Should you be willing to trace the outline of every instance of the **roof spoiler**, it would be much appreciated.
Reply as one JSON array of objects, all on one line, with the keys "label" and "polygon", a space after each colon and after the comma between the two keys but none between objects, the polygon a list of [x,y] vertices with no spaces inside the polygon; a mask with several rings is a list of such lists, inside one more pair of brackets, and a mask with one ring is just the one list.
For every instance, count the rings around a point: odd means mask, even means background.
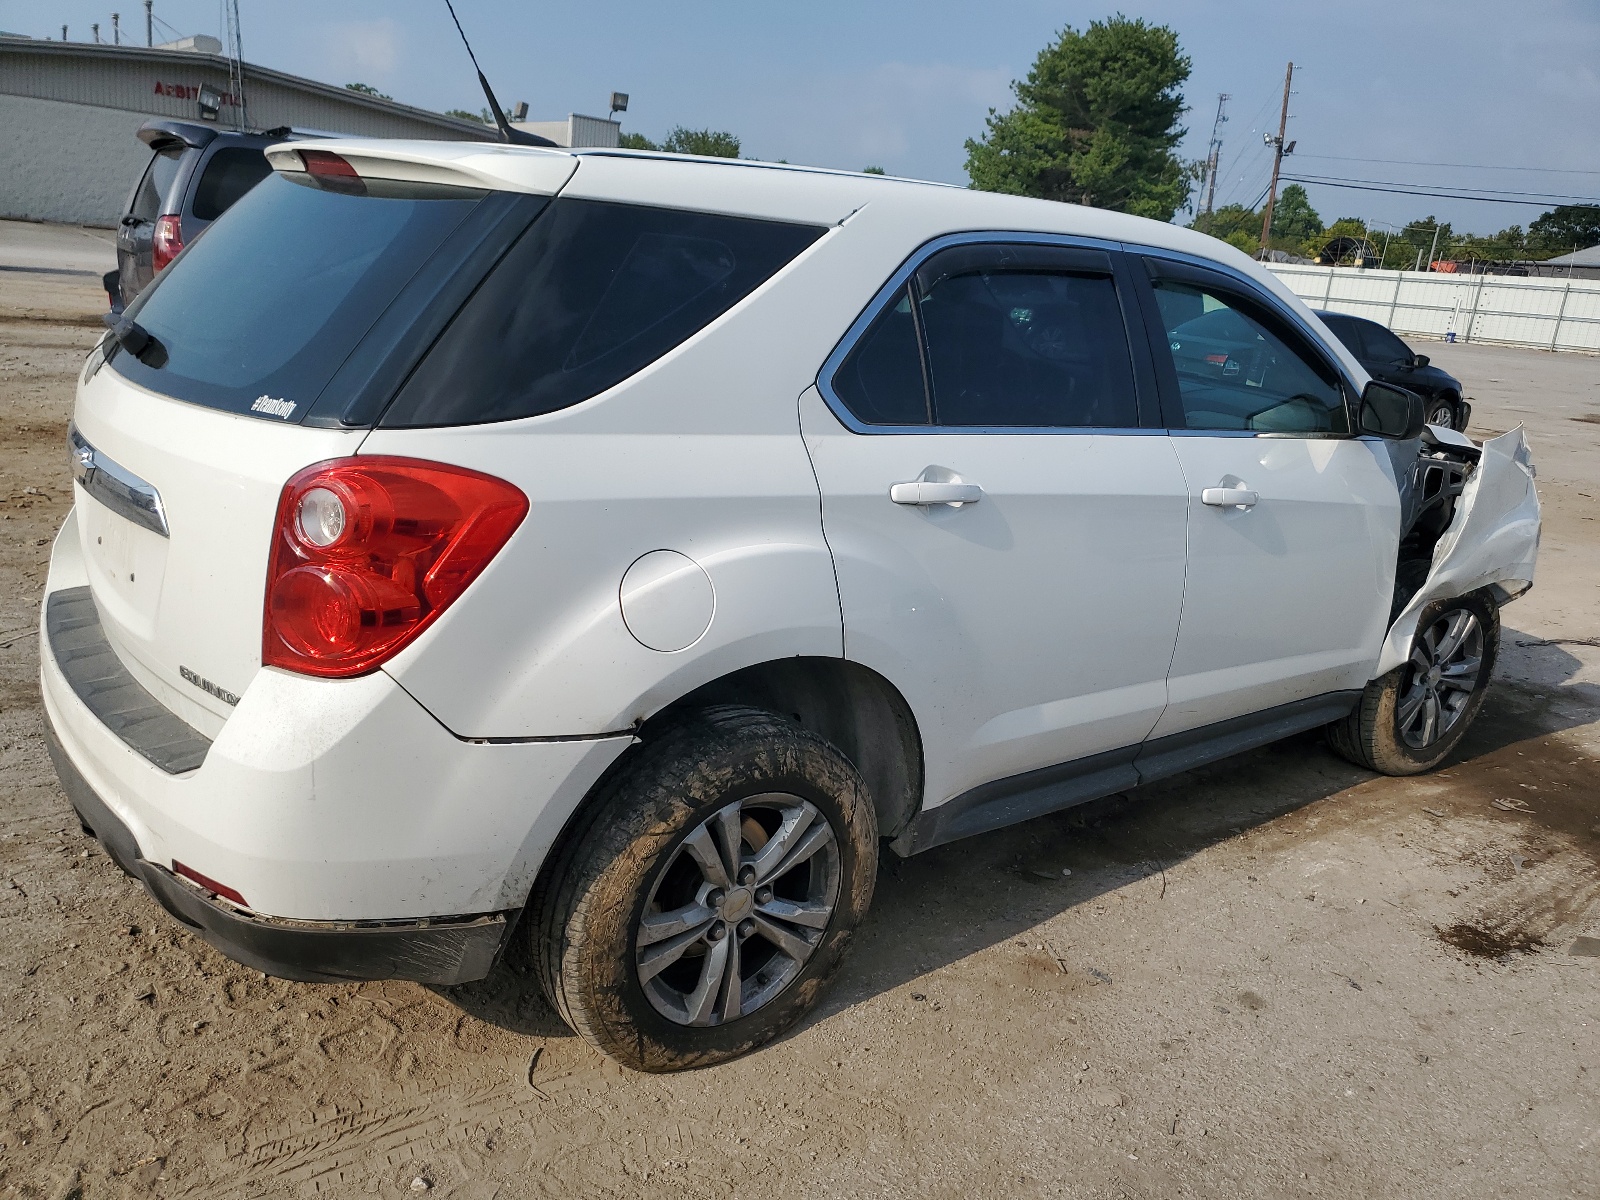
[{"label": "roof spoiler", "polygon": [[212,127],[193,122],[164,118],[152,118],[144,122],[137,131],[138,138],[154,149],[158,150],[176,145],[181,145],[191,148],[202,148],[215,139],[218,131]]}]

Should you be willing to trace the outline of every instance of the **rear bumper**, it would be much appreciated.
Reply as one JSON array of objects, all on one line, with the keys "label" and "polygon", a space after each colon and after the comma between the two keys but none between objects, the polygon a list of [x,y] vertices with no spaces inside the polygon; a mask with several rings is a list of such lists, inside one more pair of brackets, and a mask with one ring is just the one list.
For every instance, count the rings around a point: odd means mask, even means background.
[{"label": "rear bumper", "polygon": [[92,789],[66,753],[47,718],[48,749],[62,786],[80,819],[124,871],[140,880],[167,912],[232,959],[275,977],[309,982],[402,979],[437,985],[459,984],[484,977],[490,969],[514,921],[515,912],[455,919],[408,922],[303,922],[259,917],[233,908],[142,856],[131,832]]},{"label": "rear bumper", "polygon": [[[353,977],[354,968],[325,969],[270,950],[280,938],[308,934],[383,944],[390,931],[425,930],[424,946],[491,937],[467,928],[521,909],[551,844],[594,783],[631,741],[630,736],[492,745],[457,738],[382,671],[350,680],[321,680],[274,670],[260,669],[201,753],[169,762],[170,740],[146,710],[153,698],[115,685],[109,649],[76,661],[97,618],[91,607],[69,622],[43,620],[63,591],[85,586],[74,515],[70,514],[53,554],[40,630],[40,687],[59,773],[80,813],[117,858],[172,910],[246,962],[254,954],[294,977]],[[176,861],[240,894],[243,905],[219,902],[169,873]],[[398,952],[361,969],[365,976],[422,978],[411,951]]]}]

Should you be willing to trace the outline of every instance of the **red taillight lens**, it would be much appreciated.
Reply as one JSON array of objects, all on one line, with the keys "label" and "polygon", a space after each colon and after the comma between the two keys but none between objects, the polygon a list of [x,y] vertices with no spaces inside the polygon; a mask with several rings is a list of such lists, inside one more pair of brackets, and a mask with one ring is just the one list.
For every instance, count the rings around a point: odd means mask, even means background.
[{"label": "red taillight lens", "polygon": [[358,195],[366,195],[366,186],[360,175],[348,160],[331,152],[301,149],[298,153],[308,173],[324,186],[333,190]]},{"label": "red taillight lens", "polygon": [[163,269],[176,257],[183,247],[183,243],[180,217],[176,213],[159,216],[154,227],[152,247],[153,259],[153,269],[158,272]]},{"label": "red taillight lens", "polygon": [[461,468],[402,458],[371,456],[323,462],[299,472],[284,487],[277,513],[267,579],[262,663],[324,677],[346,677],[370,672],[408,643],[466,589],[511,536],[529,510],[525,494],[505,481]]}]

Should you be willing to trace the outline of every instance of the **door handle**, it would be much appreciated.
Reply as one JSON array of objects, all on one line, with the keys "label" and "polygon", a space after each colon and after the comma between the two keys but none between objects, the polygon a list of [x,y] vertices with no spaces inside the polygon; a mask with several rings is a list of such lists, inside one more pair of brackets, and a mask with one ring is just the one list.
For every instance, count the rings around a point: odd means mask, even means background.
[{"label": "door handle", "polygon": [[1217,487],[1203,489],[1201,496],[1203,504],[1217,507],[1247,509],[1254,506],[1259,500],[1259,494],[1255,491],[1240,487]]},{"label": "door handle", "polygon": [[979,502],[983,495],[982,487],[972,483],[917,480],[892,484],[889,493],[891,501],[897,504],[923,506],[941,504],[957,506]]}]

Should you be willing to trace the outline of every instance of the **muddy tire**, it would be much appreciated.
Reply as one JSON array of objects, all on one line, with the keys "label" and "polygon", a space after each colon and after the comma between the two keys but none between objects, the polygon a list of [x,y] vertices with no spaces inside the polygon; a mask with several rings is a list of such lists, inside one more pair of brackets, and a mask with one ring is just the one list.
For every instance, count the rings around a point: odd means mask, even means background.
[{"label": "muddy tire", "polygon": [[1482,592],[1430,604],[1421,614],[1410,660],[1367,685],[1361,700],[1347,718],[1326,727],[1331,748],[1350,761],[1388,775],[1415,775],[1435,768],[1456,748],[1483,704],[1496,661],[1500,631],[1497,605]]},{"label": "muddy tire", "polygon": [[770,712],[726,705],[689,714],[631,752],[631,759],[608,779],[535,891],[525,923],[540,981],[565,1023],[607,1055],[638,1071],[663,1072],[710,1065],[741,1055],[776,1038],[808,1013],[835,972],[872,897],[878,836],[873,806],[857,770],[831,743]]}]

